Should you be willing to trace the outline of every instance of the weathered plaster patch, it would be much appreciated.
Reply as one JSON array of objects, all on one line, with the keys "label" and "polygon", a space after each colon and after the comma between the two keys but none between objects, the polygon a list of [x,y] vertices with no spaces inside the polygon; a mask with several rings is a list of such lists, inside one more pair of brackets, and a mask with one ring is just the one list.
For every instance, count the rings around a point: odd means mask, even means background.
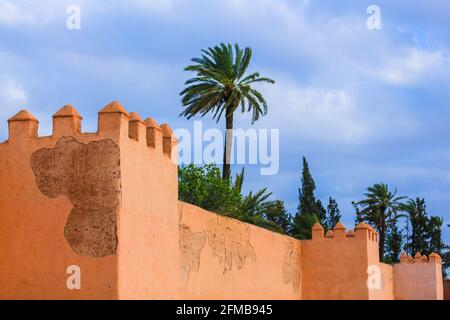
[{"label": "weathered plaster patch", "polygon": [[286,251],[283,263],[283,269],[282,267],[283,276],[283,280],[285,284],[292,283],[292,287],[295,293],[299,291],[301,274],[300,269],[300,253],[298,247],[294,245],[293,241],[290,238],[286,243],[285,248],[286,246]]},{"label": "weathered plaster patch", "polygon": [[181,279],[183,284],[187,284],[189,277],[191,271],[198,272],[200,264],[200,255],[203,248],[206,242],[206,236],[205,232],[192,233],[190,227],[184,224],[180,224],[179,231],[180,229],[180,238],[181,264]]},{"label": "weathered plaster patch", "polygon": [[109,139],[91,142],[87,145],[79,142],[72,137],[64,137],[59,140],[54,148],[42,148],[31,155],[31,166],[34,173],[39,190],[45,195],[51,198],[55,198],[59,196],[66,196],[71,202],[73,206],[65,226],[64,235],[72,249],[78,254],[87,256],[102,257],[115,254],[117,246],[116,221],[116,210],[120,202],[120,153],[119,146]]},{"label": "weathered plaster patch", "polygon": [[254,261],[256,261],[256,255],[253,247],[250,242],[250,228],[243,223],[230,219],[226,219],[221,217],[217,217],[217,221],[209,226],[207,230],[208,240],[208,244],[211,248],[214,256],[218,257],[220,263],[223,267],[223,273],[231,270],[234,262],[238,269],[242,269],[245,264],[247,259],[250,258]]}]

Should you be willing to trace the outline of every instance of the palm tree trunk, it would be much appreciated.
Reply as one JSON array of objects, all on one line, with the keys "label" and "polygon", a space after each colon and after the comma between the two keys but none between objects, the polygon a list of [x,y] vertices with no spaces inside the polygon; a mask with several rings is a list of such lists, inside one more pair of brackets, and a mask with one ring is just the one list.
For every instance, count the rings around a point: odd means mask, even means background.
[{"label": "palm tree trunk", "polygon": [[231,155],[233,139],[233,111],[229,112],[229,110],[226,110],[226,126],[225,143],[224,148],[223,167],[223,171],[222,173],[223,179],[228,179],[230,176],[231,170],[230,172]]},{"label": "palm tree trunk", "polygon": [[405,250],[407,254],[411,255],[410,247],[409,242],[409,220],[407,217],[406,224],[406,234],[407,232],[406,239]]},{"label": "palm tree trunk", "polygon": [[416,221],[415,217],[411,216],[411,238],[411,255],[413,256],[417,251],[417,241],[416,237],[417,233],[417,228]]},{"label": "palm tree trunk", "polygon": [[379,257],[380,261],[384,261],[385,244],[386,230],[386,217],[384,213],[383,216],[381,220],[380,228],[380,232],[379,251]]}]

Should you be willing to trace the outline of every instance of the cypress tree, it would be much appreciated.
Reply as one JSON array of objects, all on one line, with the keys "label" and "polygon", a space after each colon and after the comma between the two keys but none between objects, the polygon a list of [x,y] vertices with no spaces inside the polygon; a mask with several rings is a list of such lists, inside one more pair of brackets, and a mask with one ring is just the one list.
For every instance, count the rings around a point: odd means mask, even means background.
[{"label": "cypress tree", "polygon": [[400,254],[402,249],[403,239],[402,234],[397,225],[397,219],[392,219],[388,224],[386,239],[386,244],[385,249],[386,253],[385,256],[384,261],[388,263],[398,263]]},{"label": "cypress tree", "polygon": [[425,253],[427,249],[427,243],[429,239],[428,226],[428,220],[425,201],[424,199],[417,198],[415,202],[416,204],[417,214],[415,218],[411,220],[412,227],[413,233],[413,244],[412,242],[413,253],[419,252],[421,253]]},{"label": "cypress tree", "polygon": [[315,212],[314,214],[316,215],[322,226],[326,227],[327,219],[327,214],[326,210],[323,206],[320,200],[316,200]]},{"label": "cypress tree", "polygon": [[301,186],[298,190],[299,194],[299,202],[296,214],[292,222],[292,226],[291,231],[294,236],[304,239],[310,236],[310,230],[315,222],[319,222],[323,226],[325,226],[326,220],[326,211],[320,200],[316,199],[314,193],[316,186],[313,178],[310,172],[307,160],[303,156],[303,166],[301,180]]},{"label": "cypress tree", "polygon": [[341,219],[341,215],[336,200],[330,196],[327,208],[326,227],[329,229],[333,228]]},{"label": "cypress tree", "polygon": [[317,204],[316,199],[314,193],[316,187],[312,176],[309,170],[308,162],[304,156],[303,159],[303,165],[301,181],[301,186],[299,189],[299,203],[297,211],[297,215],[308,214],[316,214],[317,208]]}]

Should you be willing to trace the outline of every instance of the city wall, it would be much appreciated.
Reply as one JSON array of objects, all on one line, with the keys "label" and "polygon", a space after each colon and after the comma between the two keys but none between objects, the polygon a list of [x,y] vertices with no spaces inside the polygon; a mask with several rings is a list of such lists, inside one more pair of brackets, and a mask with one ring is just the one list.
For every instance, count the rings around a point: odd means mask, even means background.
[{"label": "city wall", "polygon": [[177,159],[177,140],[168,124],[159,125],[152,118],[142,119],[136,112],[128,113],[116,100],[103,108],[98,114],[98,131],[94,133],[81,132],[82,116],[71,106],[65,106],[54,114],[52,135],[44,137],[38,136],[38,120],[24,109],[8,120],[9,138],[0,145],[0,299],[261,299],[443,299],[440,257],[433,254],[428,257],[402,257],[401,263],[393,266],[380,263],[378,255],[378,235],[371,227],[363,223],[348,231],[340,223],[325,234],[320,225],[314,225],[312,240],[299,240],[216,214],[178,200]]}]

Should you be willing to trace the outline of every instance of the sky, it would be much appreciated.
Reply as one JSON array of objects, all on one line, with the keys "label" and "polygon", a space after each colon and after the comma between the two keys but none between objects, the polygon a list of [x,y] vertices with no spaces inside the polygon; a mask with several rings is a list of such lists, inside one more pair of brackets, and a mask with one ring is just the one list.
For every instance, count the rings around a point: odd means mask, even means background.
[{"label": "sky", "polygon": [[[346,226],[353,226],[354,214],[351,201],[362,199],[366,187],[382,181],[401,195],[426,198],[429,214],[444,217],[446,225],[450,223],[450,21],[450,2],[446,0],[411,1],[407,0],[366,1],[260,0],[69,0],[0,0],[0,141],[7,140],[7,119],[20,109],[27,108],[40,120],[40,135],[51,135],[51,115],[64,104],[72,104],[83,116],[83,131],[94,132],[97,128],[97,112],[110,101],[117,100],[129,111],[137,111],[143,118],[151,116],[159,123],[168,123],[174,128],[193,130],[193,121],[178,117],[182,109],[179,94],[190,74],[182,69],[204,49],[225,41],[253,48],[253,60],[249,71],[258,71],[276,81],[275,85],[258,86],[268,102],[269,113],[252,126],[249,114],[236,114],[236,128],[280,129],[280,167],[277,175],[261,176],[258,165],[246,165],[245,190],[258,190],[267,186],[274,198],[284,200],[290,212],[296,213],[302,156],[306,156],[317,187],[316,194],[325,204],[330,196],[337,198]],[[80,7],[81,29],[67,29],[68,8],[71,4]],[[381,29],[368,29],[366,21],[372,15],[366,11],[371,4],[380,8]],[[205,128],[224,128],[224,122],[217,123],[206,117],[201,119]],[[446,242],[450,243],[450,233],[447,227],[443,231]]]}]

